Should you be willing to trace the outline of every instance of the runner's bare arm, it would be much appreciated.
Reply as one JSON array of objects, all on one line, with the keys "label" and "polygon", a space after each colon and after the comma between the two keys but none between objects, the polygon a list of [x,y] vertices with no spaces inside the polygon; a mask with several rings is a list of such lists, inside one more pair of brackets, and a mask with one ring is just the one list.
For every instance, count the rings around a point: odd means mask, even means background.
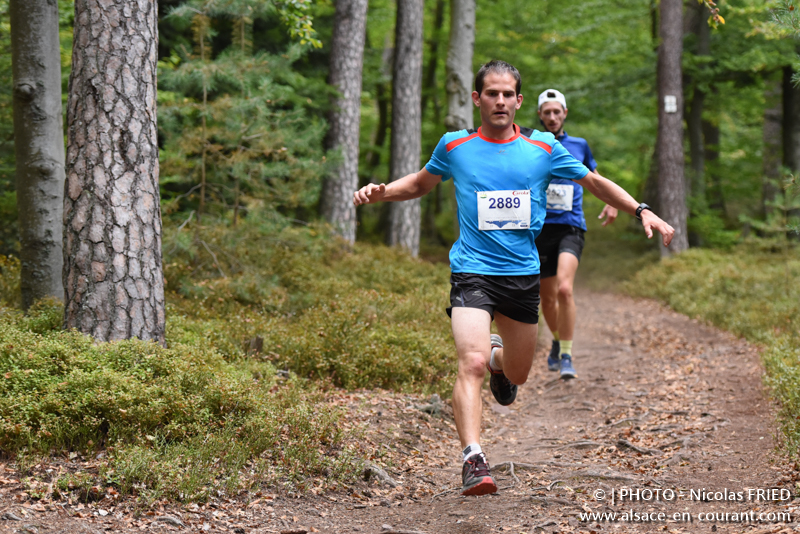
[{"label": "runner's bare arm", "polygon": [[[634,216],[639,204],[635,199],[617,184],[593,172],[589,172],[579,183],[598,198],[607,204]],[[665,246],[669,245],[674,234],[674,229],[650,210],[643,210],[640,215],[643,227],[648,238],[652,238],[654,229],[662,234],[663,242]]]},{"label": "runner's bare arm", "polygon": [[[610,205],[606,204],[598,217],[601,220],[605,218],[602,223],[603,228],[604,227],[614,222],[618,216],[618,209]],[[599,175],[599,173],[596,168],[593,172]]]},{"label": "runner's bare arm", "polygon": [[431,191],[441,180],[441,176],[433,175],[423,167],[420,171],[408,175],[388,184],[369,184],[354,192],[354,205],[368,204],[377,202],[402,201],[421,197]]}]

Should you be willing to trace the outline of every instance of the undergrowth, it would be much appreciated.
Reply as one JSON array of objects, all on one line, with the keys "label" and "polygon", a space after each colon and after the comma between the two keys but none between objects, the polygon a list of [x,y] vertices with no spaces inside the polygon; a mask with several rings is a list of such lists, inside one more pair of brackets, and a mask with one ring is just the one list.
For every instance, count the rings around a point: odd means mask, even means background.
[{"label": "undergrowth", "polygon": [[781,243],[765,240],[756,240],[741,244],[730,250],[691,249],[640,271],[624,288],[633,295],[658,299],[679,312],[711,323],[765,347],[762,358],[766,369],[766,382],[781,407],[779,414],[786,451],[795,456],[800,450],[800,259],[797,247],[785,242]]},{"label": "undergrowth", "polygon": [[145,503],[164,498],[192,501],[233,494],[263,484],[283,486],[295,490],[351,479],[358,470],[357,437],[342,424],[345,414],[323,402],[325,389],[333,386],[447,393],[455,368],[445,311],[448,267],[419,261],[386,247],[358,246],[353,251],[322,229],[253,218],[235,229],[223,225],[166,227],[164,245],[167,288],[167,348],[137,340],[99,344],[75,331],[61,332],[62,304],[40,301],[24,316],[17,308],[19,263],[11,257],[0,260],[0,451],[16,456],[20,471],[43,455],[69,453],[92,459],[101,450],[97,474],[78,473],[53,485],[58,493],[107,487],[122,494],[139,495]]}]

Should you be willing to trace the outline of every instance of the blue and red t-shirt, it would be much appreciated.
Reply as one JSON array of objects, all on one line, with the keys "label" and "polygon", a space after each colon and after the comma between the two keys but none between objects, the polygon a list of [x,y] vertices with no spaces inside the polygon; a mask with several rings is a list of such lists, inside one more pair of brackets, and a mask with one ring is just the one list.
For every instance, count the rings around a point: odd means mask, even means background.
[{"label": "blue and red t-shirt", "polygon": [[[564,194],[564,192],[571,193],[572,198],[571,209],[554,209],[555,204],[551,202],[546,211],[545,224],[564,224],[580,228],[585,231],[587,229],[582,204],[583,187],[570,180],[555,178],[551,181],[551,198],[559,193]],[[582,138],[568,136],[565,131],[557,139],[570,154],[592,171],[596,171],[597,165],[586,140]]]},{"label": "blue and red t-shirt", "polygon": [[[495,140],[482,136],[480,127],[477,132],[465,130],[444,134],[425,167],[431,174],[442,176],[442,181],[453,178],[456,192],[460,235],[450,252],[451,272],[490,275],[526,275],[539,274],[540,264],[535,242],[544,222],[546,207],[546,190],[552,179],[577,180],[589,174],[589,169],[573,157],[552,134],[535,131],[528,137],[520,134],[520,128],[514,124],[515,136],[506,140]],[[478,204],[481,193],[508,192],[508,199],[514,199],[515,206],[520,206],[517,198],[530,203],[530,223],[525,222],[525,228],[510,230],[501,228],[489,231],[480,229]],[[490,208],[497,207],[483,203],[481,220],[485,222]],[[498,198],[497,206],[503,207],[503,198]],[[525,193],[522,197],[510,196]]]}]

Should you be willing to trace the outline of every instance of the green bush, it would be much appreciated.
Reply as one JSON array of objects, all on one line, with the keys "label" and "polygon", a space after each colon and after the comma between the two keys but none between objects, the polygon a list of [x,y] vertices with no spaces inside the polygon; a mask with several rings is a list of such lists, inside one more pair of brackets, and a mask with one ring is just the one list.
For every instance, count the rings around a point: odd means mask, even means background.
[{"label": "green bush", "polygon": [[110,454],[102,473],[106,483],[153,498],[165,496],[197,500],[212,491],[235,491],[242,485],[282,479],[293,483],[321,473],[344,475],[356,468],[343,444],[345,436],[337,423],[343,415],[324,406],[313,386],[294,379],[282,384],[270,362],[248,361],[246,365],[229,364],[208,342],[189,345],[175,341],[168,350],[153,343],[136,340],[98,344],[83,334],[52,329],[52,317],[60,317],[61,304],[33,306],[28,315],[6,309],[0,311],[0,422],[0,450],[13,453],[18,451],[89,450],[107,446]]},{"label": "green bush", "polygon": [[[26,315],[11,307],[0,307],[0,451],[17,455],[20,466],[49,451],[108,451],[96,478],[64,481],[56,490],[90,500],[96,486],[137,494],[149,501],[163,497],[197,501],[221,493],[233,493],[256,484],[281,481],[301,489],[308,478],[323,475],[331,481],[350,476],[358,469],[350,439],[342,430],[342,413],[326,406],[319,386],[363,387],[449,393],[456,367],[445,308],[447,301],[448,267],[416,260],[396,250],[378,246],[358,246],[353,250],[322,227],[292,227],[273,217],[251,217],[235,229],[219,224],[179,228],[166,224],[164,249],[168,299],[166,347],[137,340],[98,344],[76,331],[61,331],[63,305],[56,301],[37,302]],[[18,262],[3,257],[0,274],[5,306],[18,297]]]},{"label": "green bush", "polygon": [[[173,291],[169,313],[168,339],[214,347],[231,362],[247,353],[248,341],[258,336],[263,339],[263,356],[278,366],[292,371],[303,377],[331,380],[333,384],[347,388],[377,387],[449,394],[456,366],[448,319],[443,311],[447,304],[449,270],[446,265],[433,265],[384,246],[357,245],[353,250],[321,228],[266,227],[251,223],[235,230],[219,226],[200,228],[194,236],[181,242],[182,236],[168,236],[166,248],[176,251],[167,260],[167,287]],[[218,259],[216,264],[206,245]]]}]

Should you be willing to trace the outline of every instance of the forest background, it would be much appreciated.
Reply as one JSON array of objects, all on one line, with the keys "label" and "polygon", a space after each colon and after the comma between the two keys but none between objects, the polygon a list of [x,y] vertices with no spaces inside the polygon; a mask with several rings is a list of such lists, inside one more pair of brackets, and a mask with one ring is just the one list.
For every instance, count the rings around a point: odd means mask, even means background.
[{"label": "forest background", "polygon": [[[267,478],[291,471],[300,486],[307,475],[348,475],[350,466],[331,459],[357,452],[342,448],[335,411],[320,416],[310,389],[374,387],[449,394],[454,364],[441,308],[446,289],[446,252],[458,235],[452,182],[444,183],[422,201],[420,261],[382,245],[390,229],[390,210],[381,204],[360,209],[355,250],[336,240],[320,216],[324,182],[341,160],[341,153],[324,148],[334,91],[328,83],[334,3],[320,0],[312,5],[313,28],[288,20],[282,4],[224,3],[172,0],[159,2],[158,117],[167,309],[167,350],[133,342],[102,349],[60,329],[62,306],[40,302],[27,316],[19,312],[17,220],[8,1],[0,0],[0,241],[4,335],[37,356],[29,359],[5,351],[2,448],[20,455],[61,449],[84,450],[115,444],[102,476],[124,492],[195,499],[222,485],[235,490],[243,464]],[[799,402],[800,263],[797,257],[797,173],[800,165],[800,92],[793,81],[797,67],[797,24],[792,3],[739,0],[721,6],[727,23],[710,28],[705,4],[685,2],[683,60],[690,245],[693,249],[660,262],[657,245],[645,242],[634,220],[623,215],[613,228],[600,229],[593,216],[602,210],[596,198],[585,201],[590,227],[583,279],[599,288],[624,281],[623,290],[664,300],[680,311],[708,320],[765,345],[769,380],[780,403],[787,452],[797,450]],[[647,0],[631,2],[590,1],[573,5],[541,0],[478,1],[473,68],[493,58],[505,59],[520,69],[526,98],[515,122],[537,128],[536,95],[551,86],[565,93],[570,109],[567,132],[588,139],[601,173],[657,208],[656,175],[658,4]],[[368,7],[360,123],[359,182],[387,182],[390,175],[392,65],[396,4],[375,0]],[[427,0],[424,5],[421,161],[423,165],[446,128],[445,69],[450,4],[442,0]],[[67,102],[74,18],[72,1],[59,0],[63,98]],[[278,447],[289,431],[289,439],[325,444],[318,454]],[[228,448],[232,435],[240,440],[238,454],[223,453],[229,462],[207,462]],[[191,382],[174,398],[162,377]],[[84,393],[100,383],[108,395],[100,399]],[[69,363],[53,373],[52,350]],[[77,401],[68,392],[82,398],[73,411],[53,408]],[[19,396],[23,395],[30,409],[19,412]],[[255,377],[263,383],[257,388],[243,386]],[[175,477],[183,469],[194,477]],[[224,415],[218,427],[206,426]]]}]

